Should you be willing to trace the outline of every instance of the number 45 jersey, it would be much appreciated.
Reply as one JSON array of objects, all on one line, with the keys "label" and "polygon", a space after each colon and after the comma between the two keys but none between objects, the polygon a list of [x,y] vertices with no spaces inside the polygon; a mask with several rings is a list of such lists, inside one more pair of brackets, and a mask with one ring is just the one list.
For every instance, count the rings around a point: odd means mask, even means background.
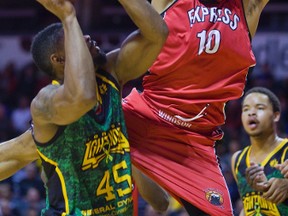
[{"label": "number 45 jersey", "polygon": [[[215,4],[208,4],[198,0],[176,0],[173,4],[162,13],[163,17],[167,24],[169,29],[169,35],[159,56],[149,71],[149,75],[145,76],[143,84],[144,88],[143,96],[149,105],[158,113],[165,113],[170,116],[181,116],[180,120],[187,122],[191,119],[195,123],[201,128],[204,126],[218,126],[224,123],[225,117],[223,110],[225,103],[229,100],[238,98],[242,95],[248,71],[250,67],[255,65],[255,59],[251,47],[249,33],[241,0],[237,0],[205,1],[208,2],[215,2]],[[205,110],[203,117],[194,119],[204,108]]]},{"label": "number 45 jersey", "polygon": [[46,202],[46,209],[42,209],[42,215],[69,215],[78,216],[82,215],[86,216],[91,215],[108,216],[112,215],[125,216],[132,216],[133,212],[132,197],[131,165],[130,160],[130,151],[125,124],[124,124],[119,87],[117,83],[111,75],[103,71],[97,71],[97,81],[99,92],[98,99],[99,105],[82,117],[76,122],[60,128],[58,132],[55,136],[49,143],[41,144],[37,144],[38,151],[41,158],[46,180],[47,195]]}]

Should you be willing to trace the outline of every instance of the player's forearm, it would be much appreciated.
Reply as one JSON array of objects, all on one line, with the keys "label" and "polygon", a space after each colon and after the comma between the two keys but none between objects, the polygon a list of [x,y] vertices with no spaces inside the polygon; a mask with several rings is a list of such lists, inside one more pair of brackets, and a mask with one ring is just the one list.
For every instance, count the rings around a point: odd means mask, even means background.
[{"label": "player's forearm", "polygon": [[163,42],[163,44],[166,39],[168,34],[168,29],[163,19],[151,5],[147,0],[119,0],[119,1],[122,5],[126,11],[127,13],[135,24],[140,30],[142,35],[147,38],[147,39],[152,41]]},{"label": "player's forearm", "polygon": [[65,57],[66,55],[65,64],[65,75],[64,79],[65,87],[65,92],[75,100],[79,100],[86,99],[96,102],[96,91],[95,93],[96,85],[95,74],[94,70],[94,66],[91,55],[84,38],[78,22],[75,16],[66,20],[63,24],[65,35]]},{"label": "player's forearm", "polygon": [[38,155],[36,150],[36,146],[32,138],[31,132],[32,131],[28,130],[26,132],[19,136],[13,139],[0,143],[0,180],[6,179],[25,166],[38,158]]},{"label": "player's forearm", "polygon": [[10,177],[16,173],[18,171],[23,168],[28,164],[31,162],[27,161],[22,161],[14,160],[11,160],[7,161],[1,161],[0,164],[0,181],[4,180]]},{"label": "player's forearm", "polygon": [[[86,107],[91,109],[91,103],[90,98],[95,99],[96,104],[96,84],[94,72],[94,67],[91,55],[89,51],[77,19],[75,8],[73,4],[76,1],[72,0],[65,1],[61,0],[48,1],[46,0],[36,0],[41,4],[49,11],[60,19],[64,29],[65,34],[64,38],[65,50],[65,54],[60,52],[56,52],[54,57],[55,65],[59,68],[63,66],[65,71],[64,82],[65,83],[64,94],[59,93],[61,101],[65,100],[69,103],[73,105],[79,106],[80,103],[83,102],[83,107],[81,107],[85,113]],[[58,44],[63,43],[62,39]],[[84,99],[88,98],[88,100]],[[83,100],[79,101],[79,99]]]}]

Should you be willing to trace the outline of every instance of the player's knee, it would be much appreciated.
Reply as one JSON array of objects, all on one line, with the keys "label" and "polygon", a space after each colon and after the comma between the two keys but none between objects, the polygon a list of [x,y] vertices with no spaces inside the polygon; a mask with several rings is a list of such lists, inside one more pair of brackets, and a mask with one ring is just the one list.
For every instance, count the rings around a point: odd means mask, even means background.
[{"label": "player's knee", "polygon": [[153,206],[152,206],[156,212],[161,213],[165,213],[163,212],[167,211],[169,204],[169,199],[168,195],[166,196],[165,196],[160,199],[158,199],[158,201],[153,203]]}]

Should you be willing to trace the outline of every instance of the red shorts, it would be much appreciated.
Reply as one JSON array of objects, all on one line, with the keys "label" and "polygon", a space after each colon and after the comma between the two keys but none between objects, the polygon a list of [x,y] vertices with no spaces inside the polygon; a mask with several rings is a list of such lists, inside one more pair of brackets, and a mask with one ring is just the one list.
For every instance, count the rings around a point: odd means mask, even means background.
[{"label": "red shorts", "polygon": [[[211,216],[229,216],[233,215],[232,207],[228,190],[226,183],[219,166],[215,151],[214,145],[215,139],[212,139],[212,135],[207,137],[202,134],[181,128],[179,126],[168,123],[157,115],[146,103],[138,92],[133,90],[129,96],[124,99],[122,103],[127,127],[129,140],[131,147],[131,155],[133,164],[136,166],[169,192],[173,196],[177,199],[182,198]],[[210,134],[215,133],[210,130]]]}]

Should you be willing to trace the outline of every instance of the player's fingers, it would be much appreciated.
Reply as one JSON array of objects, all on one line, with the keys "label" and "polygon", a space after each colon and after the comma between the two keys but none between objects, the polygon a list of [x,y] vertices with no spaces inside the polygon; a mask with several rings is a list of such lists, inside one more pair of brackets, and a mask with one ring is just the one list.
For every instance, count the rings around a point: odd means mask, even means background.
[{"label": "player's fingers", "polygon": [[259,183],[255,183],[255,184],[254,188],[258,190],[256,191],[267,191],[268,190],[270,185],[269,184],[268,182],[261,182]]},{"label": "player's fingers", "polygon": [[[250,167],[246,169],[246,173],[245,173],[248,184],[250,184],[250,185],[255,183],[256,180],[256,182],[258,181],[260,176],[265,174],[264,173],[264,172],[262,167],[254,167],[250,169],[249,169]],[[258,179],[257,177],[258,175]]]},{"label": "player's fingers", "polygon": [[270,193],[264,193],[262,197],[267,200],[274,203],[278,204],[284,201],[285,199],[285,195],[282,193],[278,193],[280,192],[275,190]]}]

